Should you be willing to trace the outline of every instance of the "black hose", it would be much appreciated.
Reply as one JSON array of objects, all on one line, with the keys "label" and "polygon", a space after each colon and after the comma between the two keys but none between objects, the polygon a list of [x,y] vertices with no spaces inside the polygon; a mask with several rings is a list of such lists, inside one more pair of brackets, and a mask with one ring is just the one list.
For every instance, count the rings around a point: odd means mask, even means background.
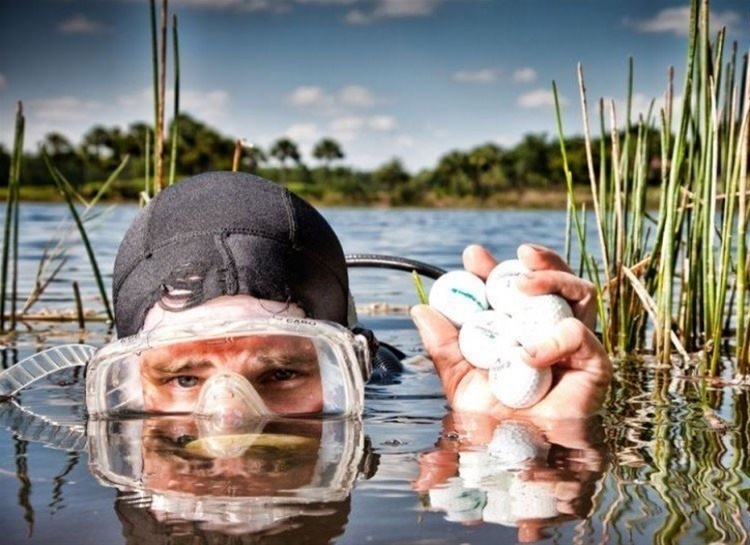
[{"label": "black hose", "polygon": [[421,275],[435,280],[447,272],[443,269],[420,261],[400,257],[374,254],[348,254],[345,256],[347,265],[349,268],[364,268],[366,267],[399,270],[409,272],[415,271]]}]

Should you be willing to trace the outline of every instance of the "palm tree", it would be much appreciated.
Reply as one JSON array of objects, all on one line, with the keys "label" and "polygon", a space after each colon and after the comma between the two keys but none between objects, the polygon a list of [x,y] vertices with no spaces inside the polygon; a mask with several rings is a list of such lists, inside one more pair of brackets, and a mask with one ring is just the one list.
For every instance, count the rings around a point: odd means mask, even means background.
[{"label": "palm tree", "polygon": [[281,163],[282,173],[282,183],[287,184],[287,172],[286,161],[290,159],[294,162],[298,164],[300,163],[300,154],[297,145],[290,138],[279,138],[272,146],[269,153]]},{"label": "palm tree", "polygon": [[324,162],[324,168],[326,183],[330,177],[330,165],[332,161],[345,158],[343,152],[338,142],[330,138],[323,138],[314,146],[312,154],[315,158]]}]

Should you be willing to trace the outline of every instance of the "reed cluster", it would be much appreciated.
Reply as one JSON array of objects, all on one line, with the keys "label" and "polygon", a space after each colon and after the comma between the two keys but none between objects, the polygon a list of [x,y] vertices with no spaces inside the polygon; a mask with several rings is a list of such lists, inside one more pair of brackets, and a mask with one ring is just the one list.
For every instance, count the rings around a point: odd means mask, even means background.
[{"label": "reed cluster", "polygon": [[[569,237],[577,240],[581,250],[581,268],[597,287],[600,295],[599,317],[605,346],[611,353],[623,355],[654,350],[664,362],[670,362],[675,350],[684,358],[700,353],[699,373],[717,375],[720,354],[733,353],[738,363],[738,372],[745,374],[748,362],[747,197],[748,125],[750,121],[750,79],[747,53],[739,61],[736,42],[727,55],[725,45],[726,28],[709,37],[709,0],[692,0],[684,89],[678,109],[674,106],[673,69],[669,68],[664,103],[656,112],[653,100],[647,114],[632,120],[633,66],[630,60],[624,124],[619,120],[615,103],[599,100],[600,147],[595,161],[589,124],[587,97],[582,67],[578,68],[582,115],[597,237],[595,244],[586,238],[585,209],[574,201],[572,177],[568,168],[558,103],[556,107],[561,150],[569,193]],[[648,144],[657,135],[660,144],[661,198],[656,215],[645,207],[646,173],[651,160]]]}]

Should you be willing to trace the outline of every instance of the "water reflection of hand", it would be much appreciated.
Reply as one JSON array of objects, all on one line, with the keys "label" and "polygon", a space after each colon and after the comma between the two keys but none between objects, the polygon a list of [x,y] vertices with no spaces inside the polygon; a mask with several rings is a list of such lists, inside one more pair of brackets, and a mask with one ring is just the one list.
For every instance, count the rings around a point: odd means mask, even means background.
[{"label": "water reflection of hand", "polygon": [[413,484],[415,490],[429,495],[432,510],[444,511],[448,520],[471,524],[486,522],[517,526],[519,541],[531,541],[541,538],[545,528],[573,518],[583,518],[590,512],[595,485],[603,470],[601,423],[596,419],[541,422],[514,420],[499,421],[485,415],[451,412],[444,417],[442,434],[435,449],[420,455],[420,474]]},{"label": "water reflection of hand", "polygon": [[[533,347],[525,346],[527,364],[538,367],[551,366],[554,378],[553,387],[544,399],[531,408],[520,410],[511,409],[500,403],[490,391],[487,371],[473,366],[464,359],[459,348],[457,328],[438,312],[425,305],[414,306],[412,316],[419,330],[424,345],[435,365],[449,403],[457,411],[486,413],[500,419],[515,416],[528,418],[561,419],[588,417],[601,407],[611,380],[612,370],[611,363],[603,347],[591,330],[595,322],[595,298],[591,284],[575,276],[560,257],[550,250],[529,245],[519,247],[518,255],[523,264],[533,271],[530,277],[519,283],[519,288],[530,294],[555,293],[565,298],[571,305],[576,317],[563,320],[555,328],[551,336]],[[485,280],[497,262],[489,252],[480,246],[470,246],[463,252],[464,268]]]}]

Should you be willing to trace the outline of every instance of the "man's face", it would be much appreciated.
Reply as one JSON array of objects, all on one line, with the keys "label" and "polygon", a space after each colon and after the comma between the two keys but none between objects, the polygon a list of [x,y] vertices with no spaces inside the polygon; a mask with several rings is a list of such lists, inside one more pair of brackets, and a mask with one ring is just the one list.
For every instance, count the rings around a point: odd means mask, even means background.
[{"label": "man's face", "polygon": [[140,357],[140,373],[146,411],[159,412],[192,412],[198,399],[201,387],[211,376],[219,372],[233,372],[245,377],[261,397],[269,410],[276,414],[320,413],[323,408],[322,383],[316,350],[311,340],[289,335],[263,335],[188,342],[146,351]]}]

